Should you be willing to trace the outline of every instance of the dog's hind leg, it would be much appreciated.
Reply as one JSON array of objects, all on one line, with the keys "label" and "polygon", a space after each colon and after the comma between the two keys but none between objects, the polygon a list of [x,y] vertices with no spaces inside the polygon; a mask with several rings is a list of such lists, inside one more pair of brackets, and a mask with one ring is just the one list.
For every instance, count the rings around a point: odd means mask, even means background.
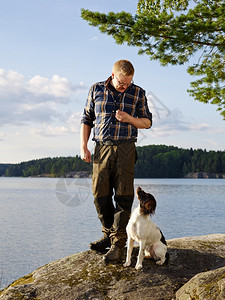
[{"label": "dog's hind leg", "polygon": [[139,251],[137,261],[135,268],[136,269],[138,270],[142,268],[142,262],[144,257],[144,253],[145,249],[146,241],[140,241]]},{"label": "dog's hind leg", "polygon": [[145,251],[144,252],[145,256],[143,257],[148,258],[154,258],[154,254],[153,247],[152,245],[146,245]]},{"label": "dog's hind leg", "polygon": [[131,256],[133,248],[134,242],[134,240],[129,236],[128,235],[127,246],[127,252],[126,261],[123,266],[125,267],[130,266],[131,262]]},{"label": "dog's hind leg", "polygon": [[156,260],[156,264],[159,265],[163,265],[166,260],[167,246],[164,244],[160,242],[155,244],[154,243],[154,247],[153,245],[155,255],[154,258]]}]

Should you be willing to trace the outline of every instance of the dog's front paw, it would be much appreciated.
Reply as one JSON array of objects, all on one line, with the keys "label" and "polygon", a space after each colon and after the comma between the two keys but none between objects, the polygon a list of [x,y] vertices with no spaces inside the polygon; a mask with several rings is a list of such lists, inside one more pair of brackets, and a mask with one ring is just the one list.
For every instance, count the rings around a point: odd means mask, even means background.
[{"label": "dog's front paw", "polygon": [[122,265],[125,267],[127,267],[131,265],[131,261],[127,261]]},{"label": "dog's front paw", "polygon": [[142,265],[140,264],[136,264],[135,269],[138,270],[142,269]]},{"label": "dog's front paw", "polygon": [[156,263],[158,265],[163,265],[165,261],[164,259],[162,260],[157,260]]}]

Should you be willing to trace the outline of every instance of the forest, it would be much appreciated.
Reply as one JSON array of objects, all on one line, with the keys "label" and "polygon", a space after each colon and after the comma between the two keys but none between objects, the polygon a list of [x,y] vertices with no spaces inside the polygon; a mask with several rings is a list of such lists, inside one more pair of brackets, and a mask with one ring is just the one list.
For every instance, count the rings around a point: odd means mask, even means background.
[{"label": "forest", "polygon": [[[181,178],[186,177],[191,173],[201,173],[216,174],[220,177],[225,177],[225,151],[208,151],[200,149],[193,150],[192,148],[188,149],[179,148],[174,146],[158,145],[147,145],[149,146],[136,147],[137,151],[138,159],[135,165],[135,178]],[[92,168],[92,163],[86,163],[77,155],[74,157],[64,157],[46,158],[28,161],[17,164],[0,164],[0,176],[13,177],[33,177],[37,176],[58,177],[70,177],[91,176]]]}]

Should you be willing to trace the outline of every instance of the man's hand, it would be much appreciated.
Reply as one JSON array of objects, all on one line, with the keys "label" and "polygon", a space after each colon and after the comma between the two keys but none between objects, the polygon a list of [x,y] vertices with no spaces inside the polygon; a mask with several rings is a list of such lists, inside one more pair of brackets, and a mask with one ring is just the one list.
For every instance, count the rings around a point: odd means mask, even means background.
[{"label": "man's hand", "polygon": [[91,162],[91,155],[89,149],[88,151],[88,146],[87,146],[91,131],[91,127],[85,124],[81,124],[81,132],[80,136],[81,140],[81,149],[80,147],[81,153],[81,159],[85,161],[86,162]]},{"label": "man's hand", "polygon": [[133,117],[127,113],[123,111],[117,110],[115,116],[118,121],[128,123],[136,127],[137,128],[141,129],[148,128],[151,126],[151,121],[147,118],[137,118]]},{"label": "man's hand", "polygon": [[87,149],[89,148],[84,148],[86,149],[81,149],[81,159],[85,161],[86,162],[91,162],[91,155],[89,150]]},{"label": "man's hand", "polygon": [[117,109],[116,114],[115,116],[118,121],[123,122],[129,123],[129,121],[131,117],[129,114],[123,111],[118,110]]}]

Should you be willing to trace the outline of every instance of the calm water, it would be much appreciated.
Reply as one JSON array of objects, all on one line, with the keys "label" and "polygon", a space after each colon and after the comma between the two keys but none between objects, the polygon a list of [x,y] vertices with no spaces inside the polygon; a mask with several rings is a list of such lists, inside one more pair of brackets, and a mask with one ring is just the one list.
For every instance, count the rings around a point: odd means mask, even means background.
[{"label": "calm water", "polygon": [[[14,280],[31,272],[42,265],[76,252],[87,250],[90,242],[100,237],[101,227],[96,215],[92,197],[90,179],[68,179],[30,178],[0,178],[0,286],[4,287]],[[225,233],[225,220],[224,216],[225,206],[225,180],[221,179],[135,179],[135,186],[140,186],[154,195],[157,201],[157,209],[153,220],[161,229],[167,239],[186,236],[191,236],[218,233]],[[135,198],[134,207],[137,207],[137,198]]]}]

